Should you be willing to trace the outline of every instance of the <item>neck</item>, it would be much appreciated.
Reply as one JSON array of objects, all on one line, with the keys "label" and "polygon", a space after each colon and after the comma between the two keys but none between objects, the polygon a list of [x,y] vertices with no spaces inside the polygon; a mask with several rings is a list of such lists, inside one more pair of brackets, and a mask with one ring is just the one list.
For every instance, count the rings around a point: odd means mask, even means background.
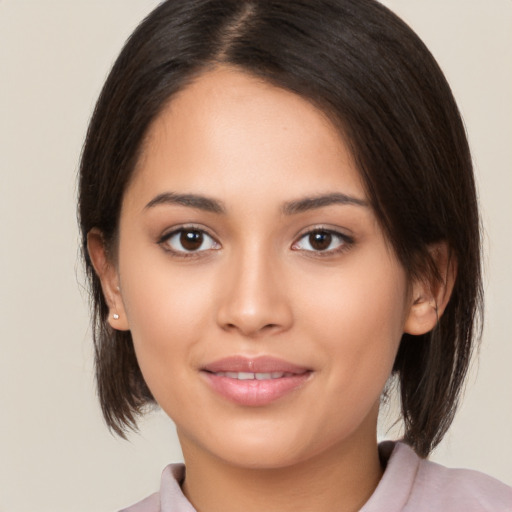
[{"label": "neck", "polygon": [[376,439],[373,435],[373,440],[362,444],[350,439],[314,457],[285,467],[260,469],[248,468],[232,465],[210,454],[200,453],[192,447],[184,445],[183,448],[187,469],[183,490],[198,512],[233,512],[243,510],[247,512],[270,510],[282,512],[325,511],[354,512],[359,510],[369,498],[375,489],[382,475]]}]

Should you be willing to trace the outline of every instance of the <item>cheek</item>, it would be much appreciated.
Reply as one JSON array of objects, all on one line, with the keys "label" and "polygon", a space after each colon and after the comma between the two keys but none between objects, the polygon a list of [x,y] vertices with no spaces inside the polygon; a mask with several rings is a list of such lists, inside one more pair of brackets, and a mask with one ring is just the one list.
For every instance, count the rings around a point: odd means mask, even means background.
[{"label": "cheek", "polygon": [[198,269],[193,274],[170,265],[165,256],[158,255],[152,259],[146,258],[146,263],[142,267],[137,263],[142,261],[135,250],[131,250],[124,250],[125,258],[120,263],[120,267],[123,301],[139,365],[148,385],[158,400],[159,388],[169,386],[172,380],[182,375],[190,365],[188,359],[192,349],[200,340],[200,334],[204,332],[206,323],[211,316],[211,286]]},{"label": "cheek", "polygon": [[384,253],[377,258],[369,260],[361,258],[325,279],[322,286],[312,281],[303,287],[313,291],[304,299],[301,311],[301,328],[308,331],[308,337],[317,340],[317,345],[329,356],[327,364],[331,367],[328,385],[345,395],[349,393],[357,403],[363,395],[377,400],[390,374],[403,331],[406,315],[407,293],[407,283],[404,271],[394,260]]},{"label": "cheek", "polygon": [[130,328],[135,339],[144,340],[146,345],[173,344],[173,340],[179,340],[190,334],[201,320],[200,310],[201,312],[203,298],[199,292],[178,276],[162,274],[154,267],[139,273],[138,277],[124,284],[124,300]]}]

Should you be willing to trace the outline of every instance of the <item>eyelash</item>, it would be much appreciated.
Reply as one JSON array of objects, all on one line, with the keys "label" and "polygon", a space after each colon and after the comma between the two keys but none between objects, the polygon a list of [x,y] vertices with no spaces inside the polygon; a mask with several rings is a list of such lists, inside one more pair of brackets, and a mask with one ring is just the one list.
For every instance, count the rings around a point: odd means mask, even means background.
[{"label": "eyelash", "polygon": [[[198,257],[204,252],[212,250],[217,250],[221,247],[219,242],[205,230],[198,226],[191,225],[189,226],[182,226],[162,236],[157,243],[162,246],[165,251],[170,253],[174,256],[182,258]],[[292,250],[315,254],[315,256],[324,257],[342,253],[350,249],[354,242],[353,238],[337,231],[320,227],[315,227],[302,234],[291,246]],[[199,247],[195,250],[177,250],[172,248],[169,243],[173,238],[179,235],[180,240],[186,233],[200,235],[201,238]],[[315,235],[321,235],[330,237],[328,246],[330,246],[334,240],[338,239],[338,246],[333,249],[315,250],[311,243],[311,237]],[[299,245],[302,240],[307,240],[311,249],[300,249]],[[214,246],[206,249],[199,250],[204,244],[207,238],[210,240],[210,245]],[[191,237],[190,241],[195,242]],[[182,244],[183,240],[178,241]]]},{"label": "eyelash", "polygon": [[[182,226],[170,232],[163,235],[157,242],[165,251],[171,253],[173,256],[183,258],[198,257],[203,252],[210,250],[216,250],[220,248],[220,244],[205,230],[198,226],[190,225],[188,226]],[[172,248],[169,244],[172,238],[179,236],[181,237],[188,233],[194,233],[200,235],[202,238],[200,247],[204,244],[206,236],[216,246],[209,249],[197,250],[177,250]]]},{"label": "eyelash", "polygon": [[[292,249],[299,250],[310,253],[313,253],[315,257],[327,257],[342,253],[349,250],[354,243],[354,239],[351,237],[338,231],[321,227],[315,227],[302,234],[297,241],[292,244]],[[338,246],[333,249],[318,250],[310,249],[295,249],[301,241],[308,240],[309,245],[312,247],[310,238],[314,235],[326,235],[331,237],[329,245],[336,239],[338,240]]]}]

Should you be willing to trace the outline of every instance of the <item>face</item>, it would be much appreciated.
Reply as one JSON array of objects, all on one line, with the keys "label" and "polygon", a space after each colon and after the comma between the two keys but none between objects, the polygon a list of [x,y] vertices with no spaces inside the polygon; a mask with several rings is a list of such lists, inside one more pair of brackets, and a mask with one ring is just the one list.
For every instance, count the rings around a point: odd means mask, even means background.
[{"label": "face", "polygon": [[235,465],[255,467],[283,467],[331,451],[342,450],[356,442],[374,442],[379,398],[390,373],[411,305],[406,276],[383,235],[345,143],[329,120],[305,99],[237,71],[221,68],[204,74],[173,99],[151,127],[145,150],[122,203],[116,276],[120,291],[113,307],[120,318],[111,322],[116,329],[130,329],[141,371],[156,400],[176,424],[184,450],[216,456]]}]

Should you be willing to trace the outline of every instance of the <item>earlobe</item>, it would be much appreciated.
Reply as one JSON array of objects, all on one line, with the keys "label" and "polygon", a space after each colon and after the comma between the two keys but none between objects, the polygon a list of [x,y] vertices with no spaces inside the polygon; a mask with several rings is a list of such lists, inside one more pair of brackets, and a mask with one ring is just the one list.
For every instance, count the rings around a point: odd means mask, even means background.
[{"label": "earlobe", "polygon": [[129,330],[128,321],[126,315],[119,284],[119,278],[117,270],[109,255],[103,235],[100,230],[94,228],[87,234],[87,249],[94,269],[101,283],[103,294],[109,308],[109,312],[108,321],[111,327],[117,330]]},{"label": "earlobe", "polygon": [[424,334],[432,330],[438,323],[450,299],[456,277],[457,267],[455,259],[445,242],[441,242],[430,247],[429,251],[437,271],[437,276],[432,275],[413,281],[411,295],[411,304],[404,328],[404,332],[414,335]]}]

